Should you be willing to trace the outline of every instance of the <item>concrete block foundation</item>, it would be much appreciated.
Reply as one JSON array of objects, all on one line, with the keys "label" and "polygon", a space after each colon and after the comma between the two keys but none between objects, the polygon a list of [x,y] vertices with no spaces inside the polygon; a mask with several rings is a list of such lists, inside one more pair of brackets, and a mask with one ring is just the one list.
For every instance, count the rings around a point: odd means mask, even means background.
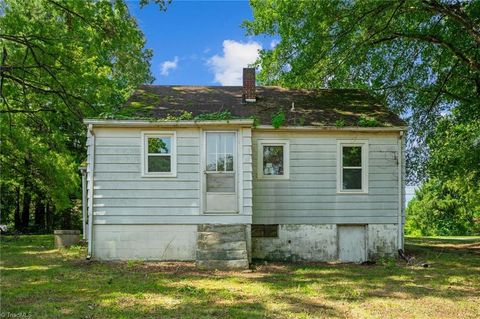
[{"label": "concrete block foundation", "polygon": [[[253,259],[277,261],[334,261],[339,260],[339,246],[337,224],[329,224],[299,225],[286,225],[279,225],[278,238],[260,237],[252,237],[252,255]],[[365,237],[367,253],[366,259],[374,259],[385,256],[395,256],[397,250],[396,248],[397,224],[370,224],[365,226]],[[358,245],[365,245],[364,241]]]}]

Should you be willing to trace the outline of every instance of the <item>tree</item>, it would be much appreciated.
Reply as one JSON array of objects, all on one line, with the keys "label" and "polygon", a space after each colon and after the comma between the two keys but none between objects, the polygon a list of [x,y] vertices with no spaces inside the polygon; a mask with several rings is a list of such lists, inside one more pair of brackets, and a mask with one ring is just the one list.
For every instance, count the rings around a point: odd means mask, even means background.
[{"label": "tree", "polygon": [[445,114],[454,113],[456,121],[469,123],[480,120],[480,1],[445,1],[429,0],[383,1],[364,0],[356,1],[279,1],[251,0],[254,19],[244,24],[250,34],[266,34],[280,37],[281,41],[271,50],[262,50],[258,64],[262,67],[258,78],[266,84],[278,84],[290,87],[318,88],[323,87],[355,87],[368,89],[385,100],[390,107],[408,120],[412,130],[409,135],[408,154],[409,174],[412,181],[426,178],[426,166],[422,165],[429,154],[426,141],[435,131],[438,120]]},{"label": "tree", "polygon": [[[22,227],[27,227],[30,219],[30,210],[35,202],[35,212],[47,214],[46,221],[50,225],[53,212],[70,211],[79,193],[78,165],[85,159],[85,128],[82,122],[83,118],[114,112],[138,85],[153,80],[149,71],[151,51],[144,48],[145,40],[134,19],[130,14],[124,1],[93,0],[85,1],[50,0],[8,0],[0,2],[0,95],[2,100],[0,112],[0,132],[2,141],[0,154],[2,198],[2,206],[15,210],[15,217],[22,219]],[[160,6],[165,2],[157,1]]]},{"label": "tree", "polygon": [[407,208],[407,219],[405,227],[406,233],[410,235],[435,236],[476,235],[480,235],[480,187],[471,187],[473,184],[465,184],[464,180],[459,178],[443,181],[432,177],[430,180],[422,185],[420,189],[416,191],[416,197],[412,199]]}]

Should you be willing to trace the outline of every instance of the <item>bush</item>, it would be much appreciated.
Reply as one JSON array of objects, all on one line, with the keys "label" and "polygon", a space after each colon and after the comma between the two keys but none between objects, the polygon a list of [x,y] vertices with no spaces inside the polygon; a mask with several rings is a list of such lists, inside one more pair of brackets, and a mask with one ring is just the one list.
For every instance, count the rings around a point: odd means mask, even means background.
[{"label": "bush", "polygon": [[442,182],[432,178],[416,191],[415,198],[409,204],[406,210],[407,216],[405,228],[406,234],[416,236],[447,236],[480,235],[480,192],[478,188],[465,188],[469,183],[459,179]]}]

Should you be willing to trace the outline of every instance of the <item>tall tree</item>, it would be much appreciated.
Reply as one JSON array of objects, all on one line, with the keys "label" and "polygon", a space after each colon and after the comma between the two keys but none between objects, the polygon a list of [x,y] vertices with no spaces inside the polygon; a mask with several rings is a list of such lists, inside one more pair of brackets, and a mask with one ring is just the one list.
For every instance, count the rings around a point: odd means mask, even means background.
[{"label": "tall tree", "polygon": [[266,83],[273,83],[291,87],[350,87],[367,88],[384,99],[390,107],[407,118],[412,129],[409,135],[409,152],[410,178],[417,179],[425,177],[425,159],[428,154],[427,139],[434,134],[438,120],[445,114],[454,113],[455,120],[467,123],[479,122],[480,116],[480,1],[453,1],[419,0],[386,1],[368,0],[346,1],[287,1],[251,0],[254,19],[245,23],[248,32],[255,35],[264,34],[280,37],[280,42],[271,50],[262,51],[258,63],[261,67],[259,78]]},{"label": "tall tree", "polygon": [[[25,223],[32,198],[43,197],[36,203],[47,202],[47,221],[51,227],[51,212],[67,209],[72,206],[72,198],[79,195],[78,166],[85,157],[85,128],[82,123],[83,118],[114,112],[138,85],[153,80],[149,71],[151,51],[145,48],[145,39],[123,0],[92,0],[86,1],[52,0],[6,0],[0,2],[0,94],[1,98],[0,117],[1,150],[0,155],[2,192],[13,192],[17,189],[21,189],[24,204],[22,210]],[[20,198],[20,196],[2,196],[2,202],[7,198]]]}]

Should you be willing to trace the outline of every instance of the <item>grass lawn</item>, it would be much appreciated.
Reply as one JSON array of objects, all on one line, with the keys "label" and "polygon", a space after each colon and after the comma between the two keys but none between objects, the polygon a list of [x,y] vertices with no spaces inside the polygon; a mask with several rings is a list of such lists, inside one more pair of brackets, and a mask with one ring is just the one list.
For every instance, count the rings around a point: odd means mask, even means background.
[{"label": "grass lawn", "polygon": [[313,318],[323,317],[354,318],[480,318],[480,237],[446,238],[407,238],[406,250],[419,260],[431,263],[429,268],[406,266],[404,262],[384,261],[373,266],[321,264],[270,264],[258,266],[252,271],[238,272],[198,271],[189,263],[122,262],[116,263],[85,262],[85,247],[74,247],[60,251],[53,248],[53,236],[24,236],[17,238],[1,236],[1,318],[25,312],[32,318]]}]

